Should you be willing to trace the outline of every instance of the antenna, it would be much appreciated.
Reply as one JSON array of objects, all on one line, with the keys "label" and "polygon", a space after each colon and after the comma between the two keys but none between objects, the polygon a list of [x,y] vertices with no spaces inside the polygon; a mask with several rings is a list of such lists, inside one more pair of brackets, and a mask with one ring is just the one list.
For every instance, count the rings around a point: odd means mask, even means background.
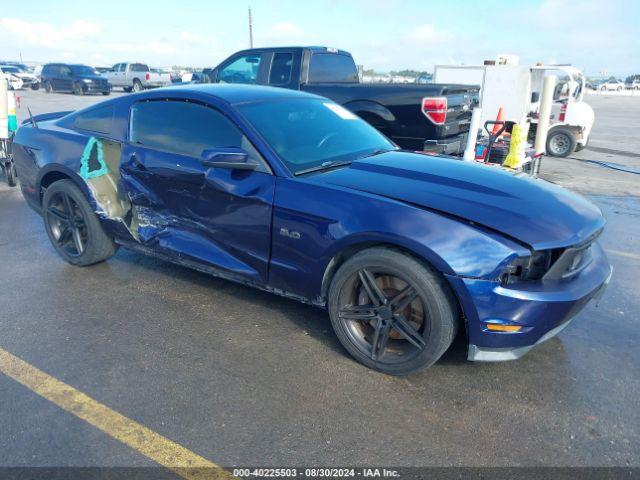
[{"label": "antenna", "polygon": [[250,48],[253,48],[253,34],[252,13],[250,5],[248,8],[248,12],[249,32],[249,38]]},{"label": "antenna", "polygon": [[34,128],[38,128],[37,124],[35,120],[29,107],[27,107],[27,108],[29,115],[30,121],[32,124]]}]

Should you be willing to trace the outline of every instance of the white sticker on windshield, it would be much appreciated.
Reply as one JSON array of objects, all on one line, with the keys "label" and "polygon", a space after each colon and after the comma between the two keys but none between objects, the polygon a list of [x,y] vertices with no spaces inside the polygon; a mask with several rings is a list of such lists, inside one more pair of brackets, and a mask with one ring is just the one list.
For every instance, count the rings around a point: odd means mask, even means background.
[{"label": "white sticker on windshield", "polygon": [[331,103],[323,103],[324,107],[325,106],[335,113],[343,119],[350,120],[356,120],[358,117],[348,110],[341,106],[337,104]]}]

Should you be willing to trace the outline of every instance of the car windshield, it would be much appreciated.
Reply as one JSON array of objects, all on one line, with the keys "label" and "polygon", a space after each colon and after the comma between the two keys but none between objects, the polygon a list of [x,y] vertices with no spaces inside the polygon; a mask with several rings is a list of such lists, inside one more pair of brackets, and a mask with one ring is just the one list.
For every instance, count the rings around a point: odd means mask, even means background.
[{"label": "car windshield", "polygon": [[326,99],[305,98],[241,104],[237,108],[260,133],[276,152],[293,174],[300,174],[347,164],[359,158],[377,153],[397,149],[395,145],[375,129],[345,108]]},{"label": "car windshield", "polygon": [[78,75],[98,75],[97,71],[92,67],[81,65],[71,65],[70,67],[73,74]]}]

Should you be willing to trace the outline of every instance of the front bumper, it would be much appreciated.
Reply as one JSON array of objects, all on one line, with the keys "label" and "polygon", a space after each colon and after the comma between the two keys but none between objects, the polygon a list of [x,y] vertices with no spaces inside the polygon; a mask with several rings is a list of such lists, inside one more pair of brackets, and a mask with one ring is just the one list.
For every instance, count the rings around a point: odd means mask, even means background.
[{"label": "front bumper", "polygon": [[[608,284],[612,274],[612,270],[600,245],[596,242],[591,246],[593,255],[591,263],[574,278],[547,282],[524,283],[502,286],[499,282],[455,277],[447,277],[458,294],[466,318],[469,341],[468,359],[474,361],[502,361],[520,358],[535,346],[555,336],[567,326],[575,315],[580,312],[589,301],[601,295]],[[519,331],[491,331],[487,325],[492,323],[496,323],[521,327]]]},{"label": "front bumper", "polygon": [[110,92],[111,90],[111,86],[110,84],[104,85],[105,84],[88,83],[84,83],[82,86],[84,92],[87,93],[97,93]]}]

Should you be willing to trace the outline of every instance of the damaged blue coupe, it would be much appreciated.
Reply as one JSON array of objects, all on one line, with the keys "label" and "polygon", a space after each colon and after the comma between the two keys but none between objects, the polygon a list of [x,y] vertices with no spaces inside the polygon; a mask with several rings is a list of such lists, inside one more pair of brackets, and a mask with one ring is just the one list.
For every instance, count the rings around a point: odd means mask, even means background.
[{"label": "damaged blue coupe", "polygon": [[453,159],[402,151],[378,131],[335,102],[313,95],[284,89],[229,85],[192,85],[154,90],[109,100],[76,112],[62,112],[37,116],[21,125],[14,142],[14,156],[24,198],[43,216],[46,231],[57,252],[69,263],[83,266],[106,260],[122,246],[282,295],[327,308],[338,339],[357,360],[374,369],[391,374],[406,374],[433,364],[448,349],[458,331],[465,333],[469,360],[513,360],[561,330],[578,311],[604,288],[612,270],[597,240],[605,223],[599,209],[579,196],[543,181]]}]

